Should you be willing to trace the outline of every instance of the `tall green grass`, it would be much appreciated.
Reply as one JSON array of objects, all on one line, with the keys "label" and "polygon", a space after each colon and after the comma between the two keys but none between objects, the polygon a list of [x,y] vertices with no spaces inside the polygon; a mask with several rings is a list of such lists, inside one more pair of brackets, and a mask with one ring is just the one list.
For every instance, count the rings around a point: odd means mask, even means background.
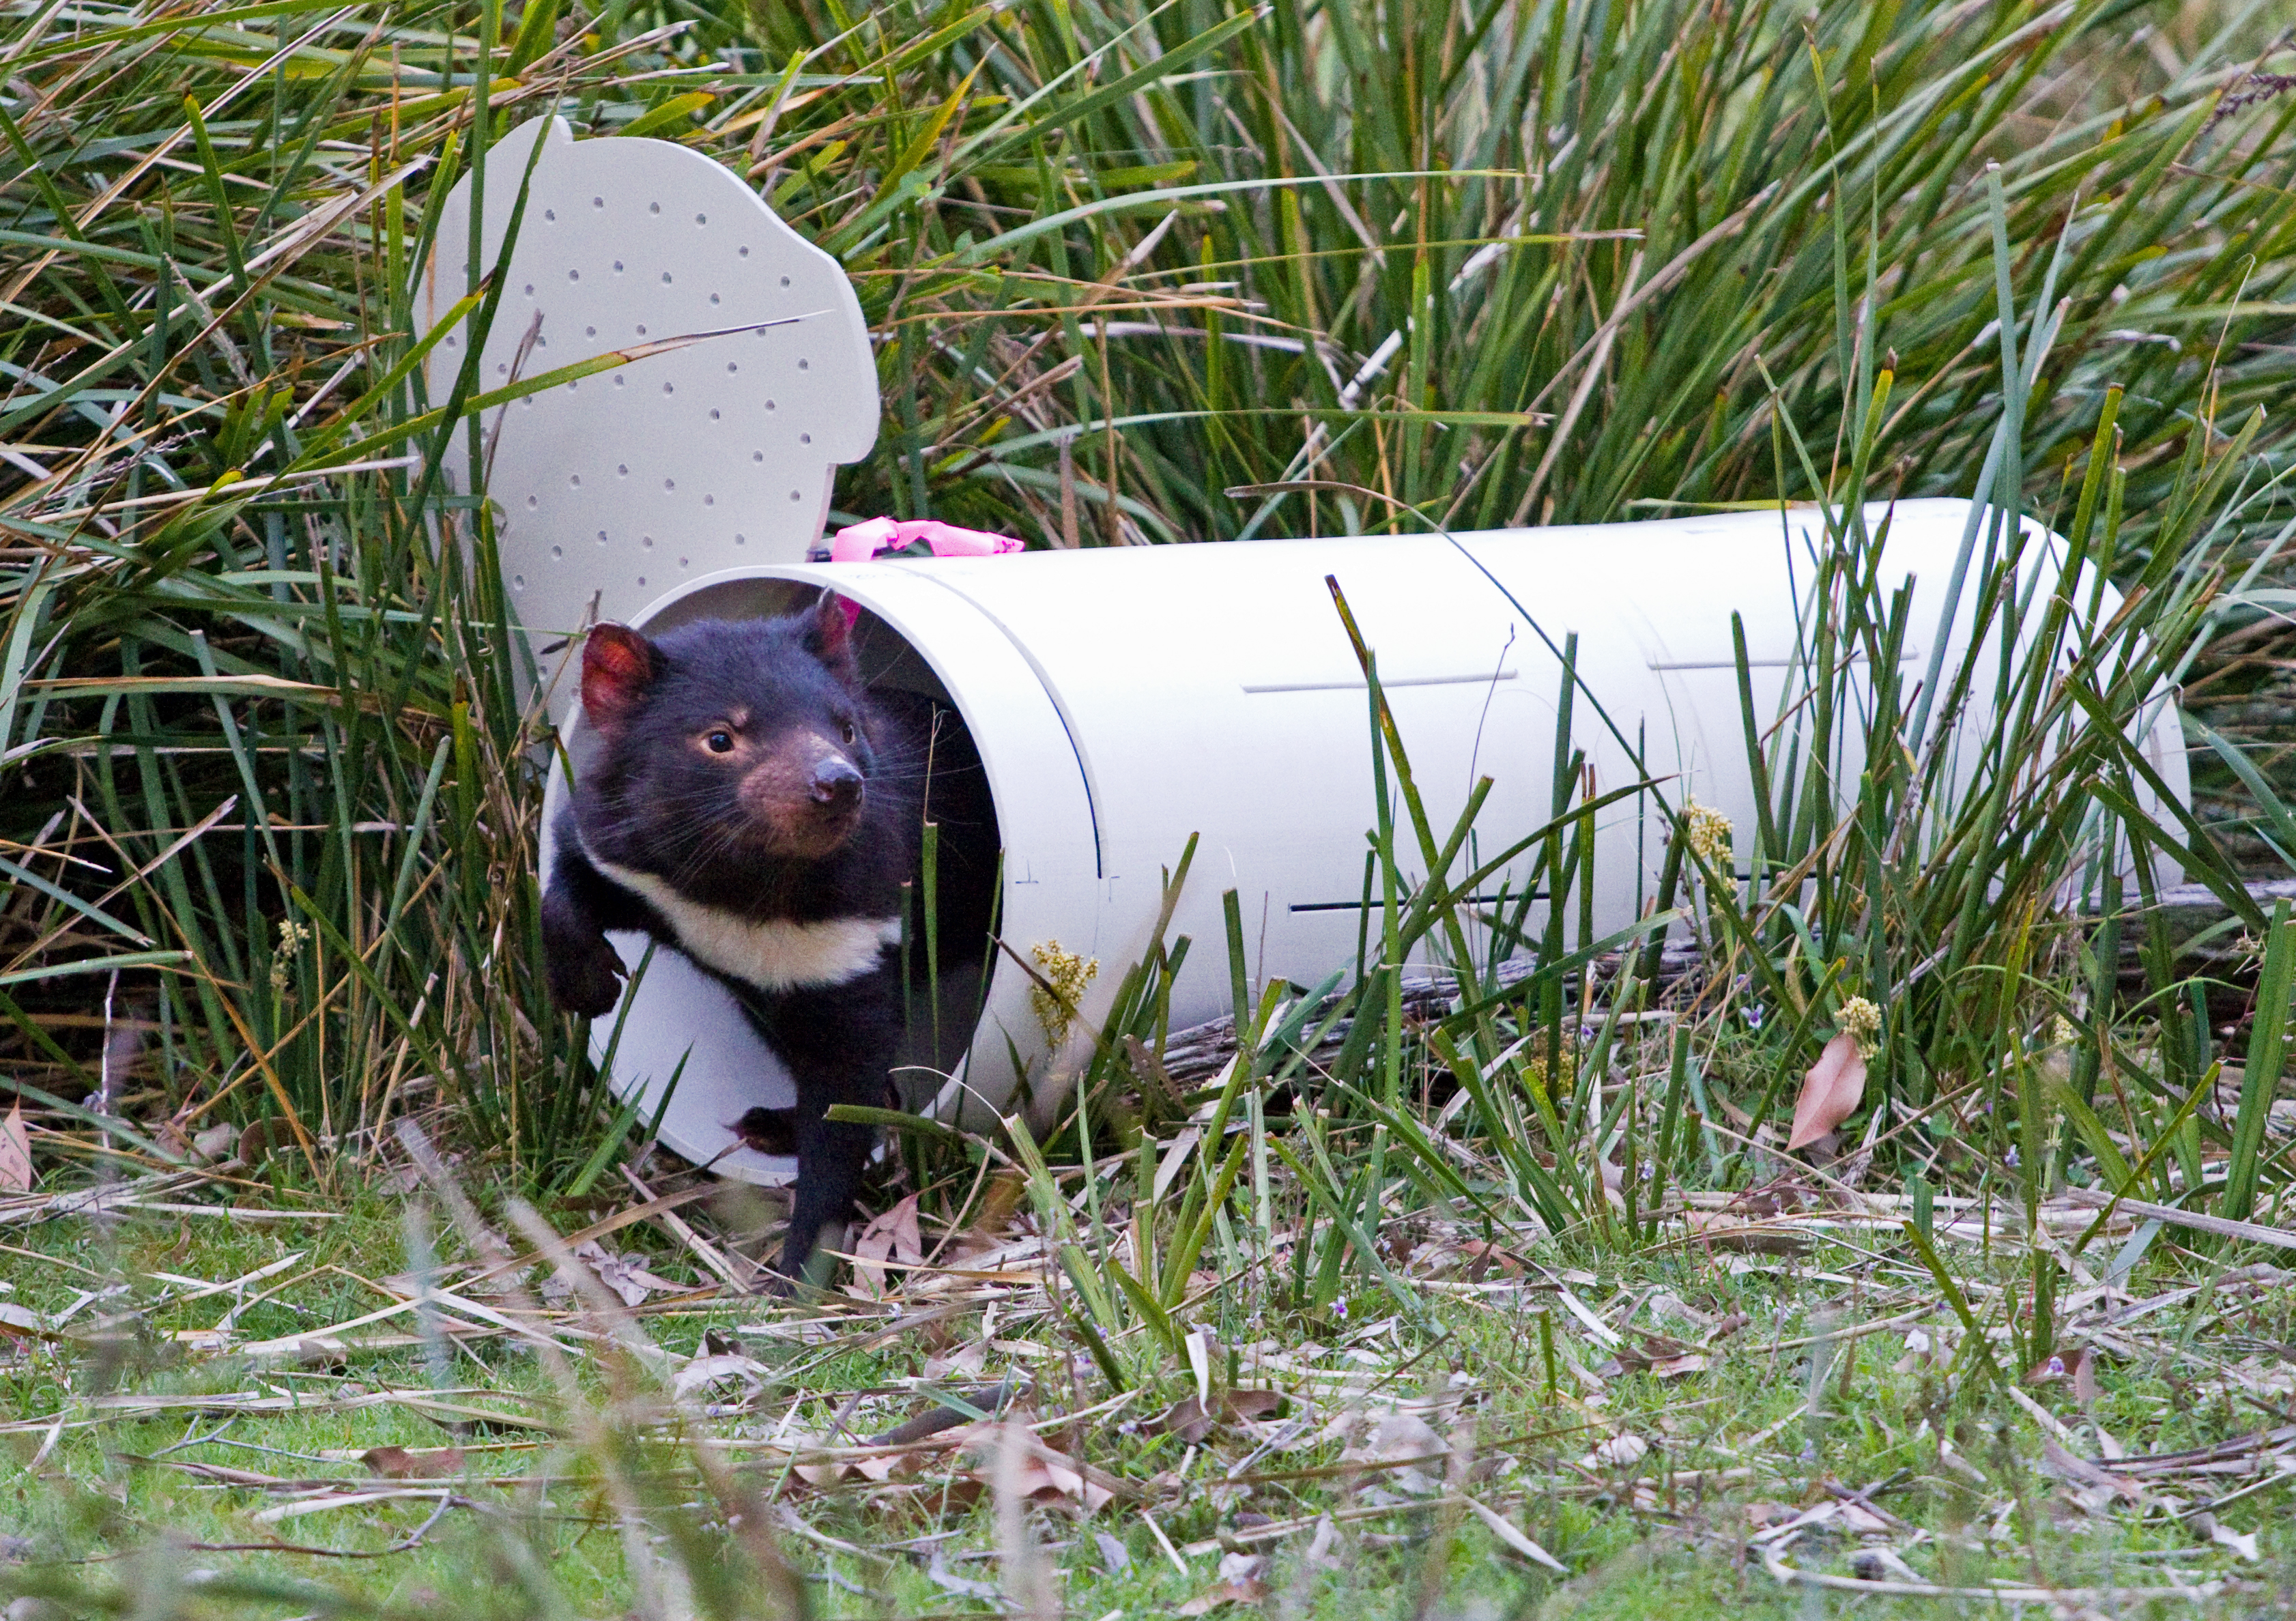
[{"label": "tall green grass", "polygon": [[[2289,435],[2275,415],[2296,250],[2286,138],[2296,102],[2245,78],[2272,26],[2268,6],[1595,4],[1097,4],[795,6],[284,4],[232,9],[13,0],[0,15],[0,978],[12,1074],[72,1115],[89,1093],[130,1113],[103,1127],[124,1150],[167,1155],[204,1118],[275,1114],[318,1174],[402,1110],[451,1106],[467,1137],[543,1186],[581,1176],[601,1098],[571,1032],[542,996],[530,872],[540,721],[517,705],[485,510],[444,492],[439,461],[480,396],[422,397],[407,295],[447,189],[511,121],[555,110],[588,134],[674,137],[728,161],[852,271],[879,334],[888,429],[839,507],[953,516],[1057,545],[1603,518],[1692,504],[1983,490],[2025,500],[2144,594],[2096,690],[2121,701],[2207,640],[2275,612],[2270,580],[2231,577],[2276,536]],[[1742,971],[1785,976],[1837,959],[1902,981],[1915,939],[1950,942],[1890,1031],[1893,1077],[1974,1061],[1938,1048],[2079,843],[2070,823],[2033,823],[2031,860],[2009,871],[1980,809],[1913,808],[1914,777],[1874,782],[1857,804],[1872,872],[1831,844],[1805,753],[1775,766],[1759,857],[1772,876],[1824,848],[1800,959],[1764,895],[1725,897]],[[1383,1109],[1405,1096],[1403,1049],[1358,1019],[1343,1080]],[[1839,649],[1885,630],[1848,577],[1816,635]],[[1541,1039],[1562,1066],[1564,954],[1549,923]],[[2054,737],[2076,717],[2030,666],[2018,726]],[[1444,906],[1402,899],[1390,954],[1414,928],[1453,950]],[[2206,1036],[2162,1038],[2187,1083],[2209,1060]],[[1558,872],[1577,846],[1560,830],[1542,846]]]}]

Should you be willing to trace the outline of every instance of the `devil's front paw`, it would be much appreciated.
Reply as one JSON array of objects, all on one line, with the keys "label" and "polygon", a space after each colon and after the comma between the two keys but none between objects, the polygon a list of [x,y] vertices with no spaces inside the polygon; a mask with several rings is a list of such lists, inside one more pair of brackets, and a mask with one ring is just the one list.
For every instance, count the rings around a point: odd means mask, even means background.
[{"label": "devil's front paw", "polygon": [[548,956],[548,976],[553,999],[561,1009],[586,1017],[598,1018],[611,1011],[619,997],[624,970],[619,956],[602,934],[583,938],[551,940]]}]

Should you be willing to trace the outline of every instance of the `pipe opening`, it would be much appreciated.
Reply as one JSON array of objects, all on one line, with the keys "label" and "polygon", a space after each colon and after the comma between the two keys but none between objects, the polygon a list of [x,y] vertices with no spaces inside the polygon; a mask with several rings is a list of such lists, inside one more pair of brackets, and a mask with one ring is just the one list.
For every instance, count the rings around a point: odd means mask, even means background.
[{"label": "pipe opening", "polygon": [[[904,950],[908,1037],[894,1080],[901,1109],[921,1112],[964,1061],[994,980],[1003,841],[989,778],[971,729],[946,684],[915,647],[879,617],[863,608],[853,630],[861,674],[887,733],[877,744],[877,776],[908,797],[919,812],[921,861],[911,893]],[[770,618],[797,612],[816,600],[818,585],[783,579],[750,577],[709,585],[668,602],[644,622],[650,634],[698,620]]]}]

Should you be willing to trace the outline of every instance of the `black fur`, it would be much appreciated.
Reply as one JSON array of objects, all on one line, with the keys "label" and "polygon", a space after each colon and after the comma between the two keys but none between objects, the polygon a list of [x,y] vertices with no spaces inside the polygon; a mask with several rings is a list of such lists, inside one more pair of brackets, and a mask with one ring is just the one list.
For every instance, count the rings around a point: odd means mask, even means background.
[{"label": "black fur", "polygon": [[[919,806],[906,762],[921,749],[865,692],[844,629],[844,606],[826,593],[815,610],[774,620],[693,622],[647,643],[619,627],[602,627],[598,672],[586,649],[585,700],[599,743],[563,814],[542,911],[553,994],[562,1008],[594,1018],[610,1011],[619,994],[620,963],[604,937],[607,930],[638,929],[675,948],[674,929],[643,896],[609,878],[591,859],[660,880],[680,897],[750,921],[898,918],[916,857]],[[759,1034],[788,1067],[797,1088],[792,1129],[800,1171],[780,1272],[800,1279],[822,1232],[852,1214],[873,1130],[825,1118],[832,1105],[885,1106],[904,1029],[898,954],[884,950],[873,971],[840,984],[768,989],[698,963],[734,991]],[[739,743],[750,765],[809,772],[814,800],[859,795],[850,826],[832,849],[797,853],[743,792],[737,766],[710,752],[730,716],[739,716]],[[753,1110],[728,1127],[745,1140],[772,1141],[775,1111]],[[800,759],[808,741],[840,744],[827,767]],[[843,781],[844,761],[859,771],[858,784]]]}]

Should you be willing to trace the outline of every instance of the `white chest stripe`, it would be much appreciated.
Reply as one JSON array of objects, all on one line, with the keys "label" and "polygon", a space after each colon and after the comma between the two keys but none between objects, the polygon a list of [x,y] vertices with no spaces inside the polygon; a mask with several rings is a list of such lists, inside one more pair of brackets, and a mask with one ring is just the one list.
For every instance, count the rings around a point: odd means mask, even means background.
[{"label": "white chest stripe", "polygon": [[757,921],[714,909],[679,895],[660,878],[603,861],[592,855],[589,858],[603,874],[644,898],[672,928],[684,952],[707,966],[767,991],[839,985],[862,977],[877,969],[883,947],[899,944],[902,925],[898,918],[849,917],[803,922],[778,920]]}]

